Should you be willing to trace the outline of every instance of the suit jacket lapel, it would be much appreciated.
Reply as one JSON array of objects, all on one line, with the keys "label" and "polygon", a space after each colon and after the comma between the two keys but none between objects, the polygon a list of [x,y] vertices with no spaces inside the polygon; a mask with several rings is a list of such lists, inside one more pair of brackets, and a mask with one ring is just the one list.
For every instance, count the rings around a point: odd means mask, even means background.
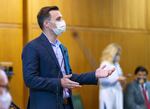
[{"label": "suit jacket lapel", "polygon": [[59,64],[53,49],[51,45],[51,44],[43,33],[42,33],[40,37],[42,39],[42,43],[45,47],[49,53],[49,55],[55,60],[52,60],[56,63],[59,68],[60,68]]},{"label": "suit jacket lapel", "polygon": [[143,101],[144,99],[143,92],[142,92],[140,87],[138,83],[137,82],[136,80],[135,83],[136,92],[140,99],[141,98]]},{"label": "suit jacket lapel", "polygon": [[66,49],[61,43],[60,47],[63,55],[64,61],[65,66],[66,74],[70,74],[71,72],[70,71],[70,67],[68,58],[68,54]]}]

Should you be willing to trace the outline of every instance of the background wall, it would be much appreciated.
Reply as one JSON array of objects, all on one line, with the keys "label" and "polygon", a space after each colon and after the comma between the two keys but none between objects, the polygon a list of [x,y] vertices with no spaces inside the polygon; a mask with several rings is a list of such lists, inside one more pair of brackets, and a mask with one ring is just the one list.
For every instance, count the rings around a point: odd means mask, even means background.
[{"label": "background wall", "polygon": [[22,0],[11,0],[13,1],[5,0],[1,0],[0,7],[1,7],[0,12],[0,50],[0,62],[3,61],[8,61],[13,63],[14,73],[13,79],[11,80],[10,85],[10,91],[14,100],[15,103],[17,104],[23,109],[23,99],[24,101],[23,94],[23,86],[24,88],[22,77],[21,57],[21,53],[23,45],[23,28],[22,23],[23,19],[22,14]]},{"label": "background wall", "polygon": [[[27,99],[28,93],[27,89],[23,86],[20,55],[23,45],[34,38],[38,36],[41,32],[37,24],[36,16],[41,7],[49,5],[55,5],[59,6],[65,20],[67,24],[67,31],[59,38],[65,45],[68,49],[70,56],[71,65],[74,72],[80,73],[94,70],[86,57],[88,55],[83,52],[82,48],[83,46],[88,49],[88,51],[92,57],[96,62],[95,68],[99,66],[99,60],[102,51],[104,47],[108,44],[112,42],[116,42],[122,46],[121,65],[125,75],[133,72],[136,66],[141,65],[146,66],[150,71],[150,30],[150,0],[86,0],[25,0],[21,1],[19,0],[11,1],[5,0],[1,0],[3,1],[0,5],[3,10],[0,10],[0,15],[4,17],[0,17],[0,60],[6,60],[13,61],[14,65],[15,75],[11,82],[10,87],[15,102],[21,106],[25,106]],[[85,109],[98,109],[98,86],[85,86],[80,89],[75,89],[73,93],[80,93],[83,100],[84,105]],[[72,36],[72,31],[76,31],[79,35],[78,39],[76,41]],[[130,77],[128,81],[132,80],[135,77]],[[81,48],[81,44],[83,45]]]}]

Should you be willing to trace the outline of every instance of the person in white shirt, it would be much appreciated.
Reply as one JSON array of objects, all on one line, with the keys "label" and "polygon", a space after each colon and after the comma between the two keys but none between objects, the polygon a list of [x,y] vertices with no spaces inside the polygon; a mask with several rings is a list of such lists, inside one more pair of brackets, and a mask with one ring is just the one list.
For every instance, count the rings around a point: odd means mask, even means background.
[{"label": "person in white shirt", "polygon": [[0,109],[9,109],[12,99],[10,94],[7,89],[8,81],[7,76],[4,71],[0,69]]},{"label": "person in white shirt", "polygon": [[119,64],[120,56],[121,52],[121,48],[118,44],[114,43],[111,43],[106,47],[102,53],[101,62],[100,66],[106,65],[111,68],[111,67],[115,67],[116,70],[115,71],[112,75],[106,78],[100,79],[99,80],[99,86],[100,84],[99,91],[99,109],[123,109],[123,96],[122,87],[120,83],[120,82],[124,82],[126,78],[123,76],[122,71]]}]

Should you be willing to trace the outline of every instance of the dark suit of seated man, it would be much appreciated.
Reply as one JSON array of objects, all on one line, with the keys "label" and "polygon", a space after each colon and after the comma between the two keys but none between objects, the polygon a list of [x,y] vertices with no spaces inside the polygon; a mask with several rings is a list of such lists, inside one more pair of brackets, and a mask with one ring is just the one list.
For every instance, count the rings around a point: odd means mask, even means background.
[{"label": "dark suit of seated man", "polygon": [[97,78],[106,77],[110,75],[115,69],[113,68],[106,68],[106,66],[103,66],[99,68],[94,72],[85,73],[80,75],[74,74],[72,74],[72,71],[70,67],[69,60],[68,52],[64,45],[58,40],[58,36],[65,31],[66,27],[65,21],[63,19],[58,7],[54,6],[50,6],[48,7],[43,7],[39,12],[37,16],[38,23],[43,32],[42,32],[40,36],[30,42],[24,47],[22,55],[23,69],[23,74],[25,83],[28,88],[29,86],[30,93],[28,105],[28,109],[73,109],[72,105],[71,96],[71,89],[77,87],[81,87],[81,85],[86,84],[97,84]]},{"label": "dark suit of seated man", "polygon": [[124,105],[125,109],[150,109],[150,82],[147,82],[148,71],[144,67],[140,66],[138,67],[137,67],[135,71],[136,79],[131,83],[127,85],[125,92],[124,100],[125,104]]}]

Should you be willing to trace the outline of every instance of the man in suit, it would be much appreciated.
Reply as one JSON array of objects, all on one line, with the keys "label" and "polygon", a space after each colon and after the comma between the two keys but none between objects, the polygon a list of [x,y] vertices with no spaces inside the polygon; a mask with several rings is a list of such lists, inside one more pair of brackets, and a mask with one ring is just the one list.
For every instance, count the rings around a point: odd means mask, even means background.
[{"label": "man in suit", "polygon": [[150,83],[148,82],[147,81],[148,72],[147,69],[141,66],[140,66],[136,68],[135,73],[136,79],[131,83],[127,85],[125,92],[124,100],[125,104],[124,105],[125,109],[150,109]]},{"label": "man in suit", "polygon": [[71,70],[69,62],[69,58],[67,50],[64,46],[58,39],[58,35],[59,36],[65,31],[66,27],[65,21],[63,19],[58,7],[54,6],[49,6],[47,7],[43,7],[39,12],[37,16],[38,23],[42,31],[42,34],[38,37],[30,42],[24,47],[22,55],[23,69],[23,74],[25,83],[30,90],[30,95],[28,105],[28,109],[73,109],[72,105],[71,96],[71,90],[72,88],[81,87],[81,85],[86,84],[97,84],[97,79],[102,77],[106,77],[110,75],[115,69],[113,68],[106,68],[106,66],[103,66],[99,68],[94,72],[85,73],[80,75],[74,74],[72,74],[72,70]]}]

